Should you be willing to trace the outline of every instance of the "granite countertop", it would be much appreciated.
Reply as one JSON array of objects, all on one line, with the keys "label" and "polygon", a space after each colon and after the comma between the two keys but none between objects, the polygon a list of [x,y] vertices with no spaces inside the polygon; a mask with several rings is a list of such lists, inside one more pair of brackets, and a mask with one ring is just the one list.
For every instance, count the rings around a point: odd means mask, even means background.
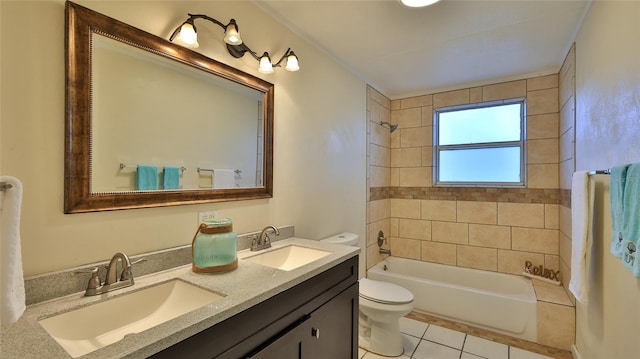
[{"label": "granite countertop", "polygon": [[[334,266],[359,254],[359,248],[293,237],[273,243],[272,250],[292,244],[329,251],[331,254],[303,266],[290,271],[279,270],[242,260],[248,255],[247,250],[238,252],[239,262],[238,268],[230,272],[219,274],[198,274],[191,271],[191,264],[136,278],[133,286],[92,297],[85,297],[83,292],[28,306],[24,314],[16,323],[2,326],[0,354],[1,358],[72,358],[45,330],[37,321],[77,308],[93,304],[153,285],[174,279],[179,279],[226,296],[210,304],[164,323],[134,335],[128,336],[115,343],[82,356],[81,358],[145,358],[241,312]],[[268,251],[251,252],[250,255]]]}]

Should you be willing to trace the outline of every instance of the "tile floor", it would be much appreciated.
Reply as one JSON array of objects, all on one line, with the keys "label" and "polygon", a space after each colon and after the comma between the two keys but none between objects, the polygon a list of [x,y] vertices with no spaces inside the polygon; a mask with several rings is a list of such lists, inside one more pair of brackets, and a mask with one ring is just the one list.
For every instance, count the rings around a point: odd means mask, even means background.
[{"label": "tile floor", "polygon": [[[551,359],[553,358],[468,334],[439,326],[404,317],[400,322],[400,326],[403,337],[405,352],[399,359],[405,359],[409,358],[416,359]],[[359,348],[359,359],[388,359],[388,357],[383,357]]]}]

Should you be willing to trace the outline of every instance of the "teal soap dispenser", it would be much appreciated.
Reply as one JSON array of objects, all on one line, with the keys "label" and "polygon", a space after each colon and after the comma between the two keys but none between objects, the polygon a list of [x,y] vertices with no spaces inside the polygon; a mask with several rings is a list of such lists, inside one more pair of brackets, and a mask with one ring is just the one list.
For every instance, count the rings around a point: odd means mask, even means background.
[{"label": "teal soap dispenser", "polygon": [[233,232],[232,221],[226,218],[218,219],[215,218],[200,224],[192,241],[192,271],[198,273],[214,273],[230,271],[236,268],[238,264],[237,255],[237,235]]}]

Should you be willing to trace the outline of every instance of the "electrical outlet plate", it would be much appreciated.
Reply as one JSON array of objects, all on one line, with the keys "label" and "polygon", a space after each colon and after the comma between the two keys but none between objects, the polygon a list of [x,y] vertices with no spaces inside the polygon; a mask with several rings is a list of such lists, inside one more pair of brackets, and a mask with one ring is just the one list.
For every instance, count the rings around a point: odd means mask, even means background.
[{"label": "electrical outlet plate", "polygon": [[199,223],[202,223],[208,220],[210,220],[218,217],[217,216],[218,211],[202,211],[201,213],[200,211],[198,217]]}]

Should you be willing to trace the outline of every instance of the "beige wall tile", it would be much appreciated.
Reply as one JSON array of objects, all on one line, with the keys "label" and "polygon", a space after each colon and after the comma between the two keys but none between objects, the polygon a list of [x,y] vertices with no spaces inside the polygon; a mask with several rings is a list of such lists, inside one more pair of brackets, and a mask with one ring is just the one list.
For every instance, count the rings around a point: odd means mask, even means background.
[{"label": "beige wall tile", "polygon": [[552,88],[548,89],[532,91],[527,92],[527,114],[532,115],[558,112],[559,108],[558,99],[558,88]]},{"label": "beige wall tile", "polygon": [[423,147],[422,150],[422,166],[433,166],[433,148],[431,147]]},{"label": "beige wall tile", "polygon": [[420,219],[421,217],[421,207],[420,200],[406,199],[390,199],[390,217]]},{"label": "beige wall tile", "polygon": [[370,181],[369,183],[370,187],[383,187],[390,186],[390,169],[385,167],[369,166],[369,177]]},{"label": "beige wall tile", "polygon": [[432,146],[432,134],[433,126],[423,126],[419,127],[404,129],[400,130],[400,147],[409,147]]},{"label": "beige wall tile", "polygon": [[555,204],[545,204],[545,228],[550,229],[560,229],[559,222],[559,205]]},{"label": "beige wall tile", "polygon": [[411,147],[413,148],[391,149],[391,167],[421,167],[422,163],[422,152],[421,148],[417,147]]},{"label": "beige wall tile", "polygon": [[478,103],[483,101],[483,92],[482,87],[473,87],[475,88],[470,88],[470,95],[469,102],[472,103]]},{"label": "beige wall tile", "polygon": [[526,135],[529,140],[535,139],[554,138],[558,138],[559,124],[559,113],[549,113],[551,114],[533,115],[527,115],[527,131]]},{"label": "beige wall tile", "polygon": [[538,343],[556,348],[570,351],[575,339],[575,307],[549,303],[538,301],[537,312],[538,331],[537,335]]},{"label": "beige wall tile", "polygon": [[550,254],[558,254],[559,248],[559,234],[558,230],[548,229],[536,229],[530,228],[512,227],[512,249],[520,251],[532,252]]},{"label": "beige wall tile", "polygon": [[551,270],[558,271],[560,270],[560,262],[559,255],[554,255],[546,254],[545,256],[544,263],[544,267]]},{"label": "beige wall tile", "polygon": [[388,237],[398,237],[399,235],[399,218],[390,218],[389,220],[390,224],[389,233],[385,232],[385,236]]},{"label": "beige wall tile", "polygon": [[435,94],[433,96],[433,107],[436,108],[465,104],[469,104],[469,89],[463,89]]},{"label": "beige wall tile", "polygon": [[399,99],[397,100],[392,100],[390,104],[390,110],[394,111],[395,110],[400,110],[401,108],[401,100]]},{"label": "beige wall tile", "polygon": [[570,238],[572,237],[572,224],[571,209],[567,207],[563,206],[559,206],[560,210],[560,231]]},{"label": "beige wall tile", "polygon": [[574,162],[573,158],[562,162],[559,165],[559,188],[564,189],[570,189],[571,187],[572,175],[575,169]]},{"label": "beige wall tile", "polygon": [[573,101],[573,97],[568,102],[561,104],[561,108],[559,108],[559,128],[560,134],[563,134],[575,127],[575,107]]},{"label": "beige wall tile", "polygon": [[421,241],[419,240],[410,239],[395,237],[389,239],[389,245],[393,256],[420,260],[421,254]]},{"label": "beige wall tile", "polygon": [[496,84],[485,86],[483,86],[483,101],[488,101],[508,99],[513,98],[524,97],[527,95],[527,91],[526,80],[517,80],[519,81],[514,81]]},{"label": "beige wall tile", "polygon": [[532,78],[527,79],[527,90],[529,91],[545,89],[558,87],[559,83],[558,74],[552,74],[550,75]]},{"label": "beige wall tile", "polygon": [[498,249],[498,272],[514,274],[520,275],[523,271],[525,267],[525,262],[529,261],[535,265],[542,264],[544,261],[544,255],[539,253],[532,253]]},{"label": "beige wall tile", "polygon": [[382,166],[389,167],[390,165],[391,152],[389,148],[375,144],[369,144],[369,164],[376,166]]},{"label": "beige wall tile", "polygon": [[428,241],[421,241],[421,254],[422,260],[427,261],[439,263],[452,265],[456,265],[456,244],[436,243]]},{"label": "beige wall tile", "polygon": [[468,244],[469,240],[468,239],[468,224],[464,223],[445,222],[433,221],[432,224],[432,241],[451,243],[460,244]]},{"label": "beige wall tile", "polygon": [[433,126],[434,121],[433,120],[433,106],[424,106],[426,107],[422,107],[422,125],[425,126]]},{"label": "beige wall tile", "polygon": [[400,169],[398,168],[391,168],[390,171],[390,185],[393,186],[399,186],[400,184],[399,177]]},{"label": "beige wall tile", "polygon": [[560,162],[568,160],[574,158],[574,136],[573,131],[567,131],[560,137],[559,146],[559,156],[558,158]]},{"label": "beige wall tile", "polygon": [[431,187],[432,183],[431,168],[429,167],[417,167],[413,168],[399,168],[399,186],[406,187]]},{"label": "beige wall tile", "polygon": [[399,237],[414,239],[425,240],[431,240],[431,221],[423,220],[399,219]]},{"label": "beige wall tile", "polygon": [[391,111],[391,123],[399,125],[399,128],[403,128],[418,127],[422,125],[421,110],[420,108],[412,108],[408,109],[404,109],[393,111]]},{"label": "beige wall tile", "polygon": [[379,249],[377,245],[371,245],[366,248],[366,263],[367,269],[369,269],[374,266],[388,256],[389,255],[382,255],[379,253]]},{"label": "beige wall tile", "polygon": [[404,109],[418,107],[428,106],[432,105],[432,95],[426,95],[422,96],[412,97],[409,98],[401,99],[401,108]]},{"label": "beige wall tile", "polygon": [[559,148],[558,139],[541,139],[537,140],[527,140],[527,163],[532,164],[541,164],[558,163],[558,158]]},{"label": "beige wall tile", "polygon": [[389,235],[390,227],[390,221],[388,218],[382,220],[371,223],[368,224],[367,229],[367,233],[366,244],[367,246],[377,244],[377,240],[378,232],[381,231],[387,236]]},{"label": "beige wall tile", "polygon": [[527,186],[530,188],[559,188],[559,164],[531,164],[527,166],[527,180],[528,178]]},{"label": "beige wall tile", "polygon": [[373,88],[369,86],[367,86],[367,95],[368,99],[372,100],[384,107],[388,109],[391,105],[391,101],[385,96]]},{"label": "beige wall tile", "polygon": [[[400,148],[400,132],[401,131],[397,130],[392,133],[389,134],[390,139],[389,143],[389,147],[393,149],[396,148]],[[381,127],[388,132],[390,131],[385,127]],[[377,126],[380,127],[382,126]]]},{"label": "beige wall tile", "polygon": [[493,202],[483,202],[461,201],[457,201],[457,222],[486,224],[497,224],[497,203]]},{"label": "beige wall tile", "polygon": [[457,266],[493,271],[497,271],[497,249],[467,246],[457,246]]},{"label": "beige wall tile", "polygon": [[386,199],[382,200],[371,201],[367,203],[368,211],[368,218],[367,223],[375,222],[389,217],[390,213],[390,200]]},{"label": "beige wall tile", "polygon": [[525,227],[534,228],[544,228],[544,204],[518,203],[498,203],[498,224],[501,225]]},{"label": "beige wall tile", "polygon": [[[559,256],[562,261],[569,265],[571,264],[572,254],[572,240],[568,237],[563,234],[559,234]],[[567,282],[570,278],[569,276],[565,276]]]},{"label": "beige wall tile", "polygon": [[473,246],[488,247],[494,248],[509,249],[511,248],[511,232],[510,227],[502,226],[487,225],[469,224],[469,244]]},{"label": "beige wall tile", "polygon": [[432,200],[421,200],[421,219],[444,221],[456,221],[456,201]]}]

